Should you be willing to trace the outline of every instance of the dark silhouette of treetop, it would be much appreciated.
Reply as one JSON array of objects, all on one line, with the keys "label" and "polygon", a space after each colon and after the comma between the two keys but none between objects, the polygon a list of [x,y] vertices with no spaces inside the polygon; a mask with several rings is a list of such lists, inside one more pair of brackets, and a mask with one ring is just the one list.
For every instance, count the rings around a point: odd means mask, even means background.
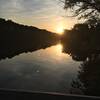
[{"label": "dark silhouette of treetop", "polygon": [[78,16],[79,19],[83,18],[86,19],[93,20],[91,21],[95,20],[99,21],[100,17],[100,0],[65,0],[63,1],[65,4],[64,9],[69,10],[67,9],[71,9],[74,13],[73,17],[74,16]]}]

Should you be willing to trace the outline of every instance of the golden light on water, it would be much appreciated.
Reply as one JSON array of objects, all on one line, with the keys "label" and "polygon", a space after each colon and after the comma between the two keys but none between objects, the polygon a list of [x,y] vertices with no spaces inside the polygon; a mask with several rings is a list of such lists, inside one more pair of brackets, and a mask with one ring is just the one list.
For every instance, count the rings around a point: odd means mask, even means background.
[{"label": "golden light on water", "polygon": [[62,52],[63,47],[62,44],[58,44],[56,47],[58,52]]},{"label": "golden light on water", "polygon": [[[56,59],[61,58],[59,56],[61,56],[62,55],[63,45],[61,43],[57,44],[56,46],[54,46],[48,50],[49,54],[52,55],[52,54],[55,55],[54,57],[58,58]],[[57,57],[57,56],[58,56],[58,57]]]},{"label": "golden light on water", "polygon": [[59,56],[62,54],[63,47],[62,44],[58,44],[55,49],[55,54]]}]

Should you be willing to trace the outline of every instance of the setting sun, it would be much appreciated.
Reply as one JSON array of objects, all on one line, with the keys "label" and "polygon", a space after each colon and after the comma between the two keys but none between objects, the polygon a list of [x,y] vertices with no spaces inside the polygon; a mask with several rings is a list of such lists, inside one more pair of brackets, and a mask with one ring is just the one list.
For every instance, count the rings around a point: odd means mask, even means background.
[{"label": "setting sun", "polygon": [[63,34],[64,30],[64,28],[63,27],[59,27],[58,29],[57,27],[57,33],[61,35]]}]

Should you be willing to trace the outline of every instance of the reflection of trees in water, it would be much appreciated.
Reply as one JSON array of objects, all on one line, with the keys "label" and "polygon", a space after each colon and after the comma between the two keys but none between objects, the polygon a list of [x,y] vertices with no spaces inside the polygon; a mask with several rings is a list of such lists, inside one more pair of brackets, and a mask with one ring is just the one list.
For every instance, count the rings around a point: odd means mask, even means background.
[{"label": "reflection of trees in water", "polygon": [[80,71],[78,72],[78,76],[76,80],[73,81],[72,86],[72,87],[82,91],[84,94],[89,95],[99,95],[100,97],[100,85],[99,87],[100,81],[100,61],[100,0],[62,0],[63,3],[64,1],[65,6],[63,7],[67,10],[71,9],[73,11],[72,14],[80,19],[85,19],[84,24],[77,24],[71,29],[73,30],[65,30],[65,34],[62,37],[62,41],[64,49],[63,51],[71,55],[73,60],[78,61],[83,61],[83,62],[80,67]]},{"label": "reflection of trees in water", "polygon": [[5,57],[11,58],[19,54],[26,52],[32,52],[43,48],[44,49],[57,43],[59,39],[59,36],[58,35],[45,30],[39,29],[35,27],[31,26],[27,26],[15,23],[10,20],[7,20],[0,18],[0,60],[3,59],[7,58]]},{"label": "reflection of trees in water", "polygon": [[[82,63],[80,67],[80,71],[78,73],[77,79],[72,82],[72,86],[74,90],[75,88],[77,91],[77,89],[81,90],[84,94],[89,95],[93,95],[100,96],[100,56],[98,53],[98,56],[94,56],[96,57],[92,59],[88,59]],[[75,91],[72,90],[72,94],[74,92],[75,94]]]},{"label": "reflection of trees in water", "polygon": [[82,64],[80,65],[80,69],[78,73],[77,78],[76,80],[73,80],[72,85],[71,93],[78,93],[76,94],[82,93],[88,95],[96,95],[100,96],[100,23],[98,23],[95,27],[93,26],[91,27],[90,28],[88,24],[76,24],[73,28],[72,30],[66,30],[64,35],[62,37],[63,51],[64,52],[70,54],[73,60],[78,61],[82,61]]},{"label": "reflection of trees in water", "polygon": [[100,24],[97,24],[95,27],[93,26],[90,28],[88,24],[77,24],[71,29],[73,30],[65,30],[65,33],[62,37],[62,41],[64,48],[64,50],[63,51],[69,54],[74,55],[79,55],[81,56],[82,54],[82,57],[86,55],[87,57],[87,55],[91,55],[91,53],[93,53],[97,52],[97,54],[100,49],[100,44],[99,46],[100,42],[100,33],[99,35],[100,31]]}]

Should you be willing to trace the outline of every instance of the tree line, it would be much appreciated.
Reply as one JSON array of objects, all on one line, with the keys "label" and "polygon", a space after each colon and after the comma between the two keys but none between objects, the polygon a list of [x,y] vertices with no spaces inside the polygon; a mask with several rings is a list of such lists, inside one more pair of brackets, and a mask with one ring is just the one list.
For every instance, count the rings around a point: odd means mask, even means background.
[{"label": "tree line", "polygon": [[57,43],[59,39],[59,36],[56,34],[52,32],[46,31],[48,30],[40,29],[36,28],[36,27],[24,25],[16,23],[10,20],[6,20],[2,18],[0,18],[0,48],[1,46],[0,53],[0,59],[8,57],[10,58],[16,55],[24,52],[29,52],[30,50],[30,52],[40,49],[48,47]]}]

